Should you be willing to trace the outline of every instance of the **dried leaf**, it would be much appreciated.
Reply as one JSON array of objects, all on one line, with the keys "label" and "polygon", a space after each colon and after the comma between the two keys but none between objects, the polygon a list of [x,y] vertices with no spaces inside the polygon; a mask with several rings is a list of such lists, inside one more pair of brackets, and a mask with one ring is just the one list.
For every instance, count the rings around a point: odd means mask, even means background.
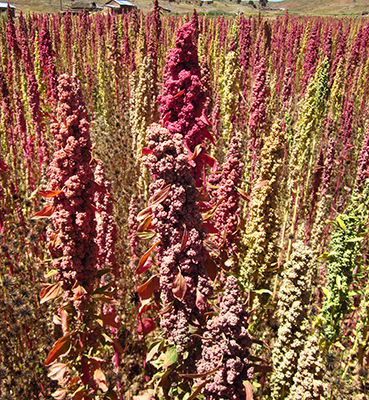
[{"label": "dried leaf", "polygon": [[199,144],[195,147],[193,154],[191,156],[188,160],[189,161],[191,161],[197,158],[201,152],[202,150],[202,146],[203,145]]},{"label": "dried leaf", "polygon": [[163,343],[163,341],[161,341],[159,342],[153,346],[147,354],[146,357],[146,362],[147,362],[151,361],[154,356],[159,350],[161,346]]},{"label": "dried leaf", "polygon": [[49,300],[52,300],[58,297],[62,294],[62,290],[61,286],[59,281],[59,283],[53,284],[44,284],[40,294],[40,298],[41,298],[40,304],[42,304]]},{"label": "dried leaf", "polygon": [[63,379],[64,375],[67,370],[67,365],[63,363],[53,363],[49,368],[49,372],[47,376],[51,379],[53,380],[60,381]]},{"label": "dried leaf", "polygon": [[187,289],[187,285],[185,280],[181,273],[180,269],[174,280],[172,284],[172,291],[173,295],[178,301],[182,301],[185,295]]},{"label": "dried leaf", "polygon": [[150,205],[159,204],[165,200],[168,196],[170,192],[171,188],[171,184],[168,184],[168,185],[156,192],[153,196],[149,201]]},{"label": "dried leaf", "polygon": [[139,296],[141,301],[146,299],[151,298],[152,294],[159,288],[159,283],[160,283],[158,275],[154,275],[147,281],[144,284],[137,288],[137,292]]},{"label": "dried leaf", "polygon": [[220,257],[220,251],[217,245],[210,240],[209,239],[205,239],[203,242],[204,249],[211,254],[212,254],[217,257]]},{"label": "dried leaf", "polygon": [[254,369],[255,372],[259,372],[264,373],[273,372],[273,368],[270,366],[264,365],[262,366],[254,364],[251,364],[251,365]]},{"label": "dried leaf", "polygon": [[143,210],[138,213],[137,216],[137,221],[140,222],[146,220],[150,215],[151,217],[152,211],[152,206],[148,206],[150,207],[147,207]]},{"label": "dried leaf", "polygon": [[96,381],[97,385],[103,392],[107,392],[109,389],[107,385],[106,378],[103,372],[100,368],[99,368],[94,371],[94,380]]},{"label": "dried leaf", "polygon": [[67,393],[67,389],[58,389],[50,395],[56,400],[62,400],[66,397]]},{"label": "dried leaf", "polygon": [[184,228],[184,229],[181,242],[181,250],[180,250],[181,252],[184,251],[185,248],[187,243],[188,237],[188,233],[187,228],[185,224],[183,224]]},{"label": "dried leaf", "polygon": [[137,232],[144,232],[149,226],[152,220],[152,216],[150,215],[142,222],[141,222],[137,229]]},{"label": "dried leaf", "polygon": [[187,400],[193,400],[197,399],[198,394],[199,395],[203,388],[206,384],[208,382],[202,382],[195,390],[190,396]]},{"label": "dried leaf", "polygon": [[223,362],[223,357],[222,357],[219,362],[217,366],[213,369],[208,372],[196,374],[180,374],[181,377],[186,378],[196,379],[199,378],[204,378],[216,372],[222,366]]},{"label": "dried leaf", "polygon": [[244,199],[248,201],[252,200],[250,199],[252,198],[248,195],[246,193],[242,188],[236,187],[237,191],[243,199]]},{"label": "dried leaf", "polygon": [[151,300],[151,298],[147,299],[142,301],[139,309],[138,316],[142,315],[142,314],[150,310],[152,305]]},{"label": "dried leaf", "polygon": [[64,191],[61,190],[48,190],[44,191],[39,191],[35,194],[45,197],[50,198],[50,197],[54,197],[58,195]]},{"label": "dried leaf", "polygon": [[47,366],[54,362],[54,361],[62,355],[67,353],[70,349],[71,345],[70,337],[71,333],[69,333],[59,339],[58,339],[53,348],[50,352],[45,362],[46,367]]},{"label": "dried leaf", "polygon": [[35,213],[31,219],[36,219],[34,220],[45,218],[50,218],[53,214],[55,210],[55,208],[53,205],[49,204],[48,204],[41,210]]},{"label": "dried leaf", "polygon": [[72,290],[74,294],[75,295],[74,300],[78,300],[81,297],[87,294],[87,291],[81,286],[79,285],[75,287]]},{"label": "dried leaf", "polygon": [[253,391],[252,384],[248,381],[244,381],[243,383],[245,388],[246,394],[246,400],[253,400]]},{"label": "dried leaf", "polygon": [[164,315],[164,314],[169,312],[173,307],[173,302],[171,302],[167,304],[159,313],[159,315]]},{"label": "dried leaf", "polygon": [[161,241],[158,241],[154,243],[149,249],[141,258],[136,269],[136,275],[138,272],[147,261],[150,255],[150,254],[153,250],[160,242]]},{"label": "dried leaf", "polygon": [[204,296],[197,288],[196,291],[196,303],[195,301],[196,306],[200,311],[205,309],[207,305],[207,300],[206,296]]}]

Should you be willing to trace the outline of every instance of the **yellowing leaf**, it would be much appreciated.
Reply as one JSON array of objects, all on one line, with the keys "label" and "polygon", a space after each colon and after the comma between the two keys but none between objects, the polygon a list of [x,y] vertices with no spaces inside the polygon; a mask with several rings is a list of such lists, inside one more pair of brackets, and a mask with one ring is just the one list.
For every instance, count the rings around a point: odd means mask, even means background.
[{"label": "yellowing leaf", "polygon": [[159,240],[157,243],[156,241],[142,257],[140,260],[136,269],[136,272],[141,269],[142,267],[147,261],[150,255],[150,254],[153,250],[160,242]]},{"label": "yellowing leaf", "polygon": [[34,220],[45,218],[50,218],[54,212],[55,211],[55,207],[49,204],[48,204],[41,210],[35,213],[31,219],[36,219]]},{"label": "yellowing leaf", "polygon": [[70,337],[70,333],[60,338],[55,344],[53,348],[50,352],[45,362],[46,367],[47,366],[54,362],[57,358],[64,354],[65,354],[69,351],[71,344]]},{"label": "yellowing leaf", "polygon": [[141,301],[150,298],[156,289],[157,290],[159,287],[159,279],[158,275],[154,275],[147,281],[144,284],[137,288],[137,292],[141,300]]},{"label": "yellowing leaf", "polygon": [[61,191],[63,190],[48,190],[44,191],[39,191],[35,194],[45,197],[50,198],[50,197],[54,197],[63,192]]}]

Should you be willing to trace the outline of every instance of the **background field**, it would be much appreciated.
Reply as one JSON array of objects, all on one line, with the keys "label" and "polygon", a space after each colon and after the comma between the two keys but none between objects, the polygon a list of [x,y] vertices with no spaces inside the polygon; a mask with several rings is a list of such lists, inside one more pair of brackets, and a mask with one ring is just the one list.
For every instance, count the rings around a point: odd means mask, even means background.
[{"label": "background field", "polygon": [[[263,10],[262,15],[266,16],[281,13],[280,9],[288,9],[290,13],[296,14],[313,15],[360,15],[365,11],[369,11],[369,4],[368,0],[330,0],[326,1],[316,0],[285,0],[280,2],[269,2],[268,7],[277,10]],[[259,10],[254,10],[245,2],[241,4],[224,0],[215,0],[214,4],[200,6],[183,2],[179,4],[167,1],[160,1],[164,7],[170,8],[173,13],[183,13],[191,11],[196,8],[198,12],[211,13],[235,13],[239,12],[250,13],[257,13]],[[56,12],[60,10],[60,0],[54,0],[42,1],[36,0],[17,0],[12,2],[17,8],[23,11],[48,12]],[[136,0],[132,2],[145,12],[148,12],[152,6],[151,0]],[[63,0],[62,3],[64,11],[71,2]],[[105,1],[97,1],[96,4],[103,5]],[[255,2],[256,6],[259,3]]]}]

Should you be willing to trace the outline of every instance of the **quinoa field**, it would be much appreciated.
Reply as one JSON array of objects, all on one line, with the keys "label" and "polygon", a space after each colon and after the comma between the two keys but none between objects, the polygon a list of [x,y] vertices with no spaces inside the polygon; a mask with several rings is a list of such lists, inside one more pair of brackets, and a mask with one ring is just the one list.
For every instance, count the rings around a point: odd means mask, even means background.
[{"label": "quinoa field", "polygon": [[256,15],[214,16],[194,14],[178,15],[165,14],[156,1],[148,14],[136,10],[120,15],[106,13],[22,14],[13,19],[10,14],[0,16],[0,400],[270,400],[369,400],[369,220],[369,19],[282,15],[271,18]]}]

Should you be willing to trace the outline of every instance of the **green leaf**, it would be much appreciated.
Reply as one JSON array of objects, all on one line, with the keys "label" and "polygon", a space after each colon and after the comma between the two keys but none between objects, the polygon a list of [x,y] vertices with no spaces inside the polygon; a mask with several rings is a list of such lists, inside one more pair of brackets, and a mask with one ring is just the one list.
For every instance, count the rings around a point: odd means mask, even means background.
[{"label": "green leaf", "polygon": [[177,362],[178,358],[178,356],[176,346],[171,346],[173,347],[168,348],[166,352],[163,365],[165,369]]},{"label": "green leaf", "polygon": [[145,231],[143,232],[139,232],[137,233],[138,237],[144,240],[149,240],[155,237],[156,233],[157,232],[149,231]]},{"label": "green leaf", "polygon": [[339,217],[336,218],[336,219],[340,227],[347,233],[347,229],[345,224],[343,220]]},{"label": "green leaf", "polygon": [[363,240],[363,238],[361,237],[355,237],[357,238],[348,239],[347,242],[349,243],[362,242]]},{"label": "green leaf", "polygon": [[100,270],[96,273],[95,278],[98,279],[99,279],[104,275],[112,271],[111,270],[110,268],[106,268],[101,270]]},{"label": "green leaf", "polygon": [[99,288],[94,291],[93,294],[102,294],[106,293],[107,289],[108,289],[112,286],[113,282],[111,282]]},{"label": "green leaf", "polygon": [[341,276],[337,275],[336,277],[336,281],[338,289],[341,290],[341,284],[342,280]]}]

